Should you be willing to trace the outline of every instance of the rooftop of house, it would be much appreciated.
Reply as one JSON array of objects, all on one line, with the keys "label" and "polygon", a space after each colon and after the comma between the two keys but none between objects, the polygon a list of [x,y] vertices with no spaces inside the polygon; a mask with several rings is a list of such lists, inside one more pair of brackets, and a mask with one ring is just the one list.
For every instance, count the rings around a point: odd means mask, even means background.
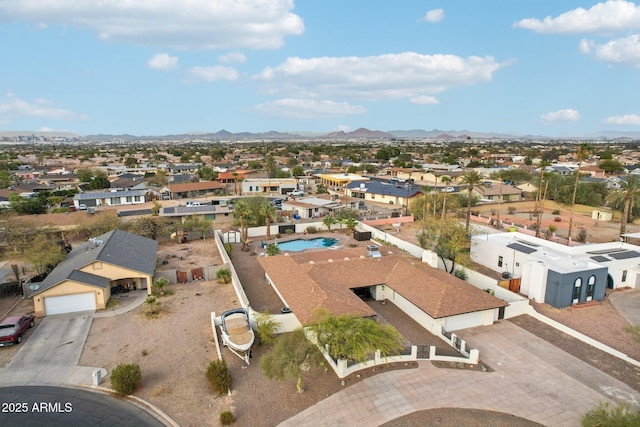
[{"label": "rooftop of house", "polygon": [[[640,247],[635,245],[623,242],[615,242],[595,243],[571,246],[567,246],[543,239],[517,232],[499,233],[472,237],[474,241],[478,243],[484,241],[528,255],[533,259],[542,262],[553,270],[562,273],[597,268],[610,265],[615,262],[627,262],[637,265],[640,260]],[[472,252],[482,246],[473,243]]]},{"label": "rooftop of house", "polygon": [[295,254],[261,257],[259,261],[267,274],[301,323],[308,323],[317,308],[325,308],[335,315],[352,314],[363,316],[372,316],[376,313],[354,293],[352,289],[377,285],[388,286],[435,319],[506,306],[506,303],[441,270],[435,269],[405,254],[395,254],[385,248],[381,248],[382,258],[366,258],[366,247],[332,250],[310,251]]}]

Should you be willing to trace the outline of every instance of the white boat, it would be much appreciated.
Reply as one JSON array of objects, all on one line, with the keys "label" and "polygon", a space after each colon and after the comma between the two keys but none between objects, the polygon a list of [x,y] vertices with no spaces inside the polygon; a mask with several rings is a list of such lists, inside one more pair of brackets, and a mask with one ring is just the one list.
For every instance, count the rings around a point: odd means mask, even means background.
[{"label": "white boat", "polygon": [[254,333],[251,327],[248,312],[245,308],[237,308],[222,313],[220,326],[223,344],[229,348],[232,352],[240,357],[248,364],[251,356],[251,348],[254,342]]}]

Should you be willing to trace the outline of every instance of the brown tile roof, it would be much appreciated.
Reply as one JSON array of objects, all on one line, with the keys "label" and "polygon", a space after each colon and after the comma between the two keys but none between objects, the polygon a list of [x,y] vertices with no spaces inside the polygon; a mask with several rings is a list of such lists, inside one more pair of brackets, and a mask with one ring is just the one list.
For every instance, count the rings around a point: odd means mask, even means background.
[{"label": "brown tile roof", "polygon": [[317,251],[307,251],[300,254],[259,258],[259,261],[289,306],[303,324],[308,323],[316,308],[322,307],[337,315],[349,313],[355,313],[361,316],[371,316],[376,313],[350,290],[354,288],[385,284],[410,301],[433,318],[439,318],[506,306],[506,303],[441,270],[435,269],[408,256],[389,253],[380,258],[365,258],[366,248]]},{"label": "brown tile roof", "polygon": [[225,188],[224,184],[216,181],[206,181],[204,182],[187,183],[175,184],[170,184],[169,187],[171,192],[177,192],[194,191],[212,189],[218,189]]}]

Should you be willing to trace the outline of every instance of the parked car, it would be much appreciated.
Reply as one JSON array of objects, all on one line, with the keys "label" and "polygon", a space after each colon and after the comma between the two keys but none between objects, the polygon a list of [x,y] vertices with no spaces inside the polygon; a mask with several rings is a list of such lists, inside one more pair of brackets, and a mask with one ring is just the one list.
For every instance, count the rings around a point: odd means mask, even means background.
[{"label": "parked car", "polygon": [[440,190],[443,192],[449,192],[447,193],[455,192],[455,188],[453,187],[445,187]]},{"label": "parked car", "polygon": [[83,203],[81,203],[78,208],[80,209],[78,210],[87,210],[87,205]]},{"label": "parked car", "polygon": [[35,315],[31,313],[29,314],[25,314],[21,316],[16,316],[6,317],[0,324],[0,346],[6,346],[21,343],[23,334],[27,329],[32,328],[35,324]]},{"label": "parked car", "polygon": [[289,196],[300,197],[304,196],[304,192],[300,190],[295,190],[288,193],[287,193]]}]

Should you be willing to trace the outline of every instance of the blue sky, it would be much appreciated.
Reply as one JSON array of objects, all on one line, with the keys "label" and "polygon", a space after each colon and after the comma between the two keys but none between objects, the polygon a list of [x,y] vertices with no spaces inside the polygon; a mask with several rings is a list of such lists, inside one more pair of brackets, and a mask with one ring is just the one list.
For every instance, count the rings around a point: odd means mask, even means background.
[{"label": "blue sky", "polygon": [[593,1],[550,0],[522,1],[506,0],[476,1],[289,0],[1,0],[0,9],[0,130],[52,130],[90,134],[103,133],[149,135],[226,130],[233,132],[292,131],[326,132],[364,127],[374,130],[434,129],[567,136],[607,130],[640,131],[640,4],[625,0]]}]

